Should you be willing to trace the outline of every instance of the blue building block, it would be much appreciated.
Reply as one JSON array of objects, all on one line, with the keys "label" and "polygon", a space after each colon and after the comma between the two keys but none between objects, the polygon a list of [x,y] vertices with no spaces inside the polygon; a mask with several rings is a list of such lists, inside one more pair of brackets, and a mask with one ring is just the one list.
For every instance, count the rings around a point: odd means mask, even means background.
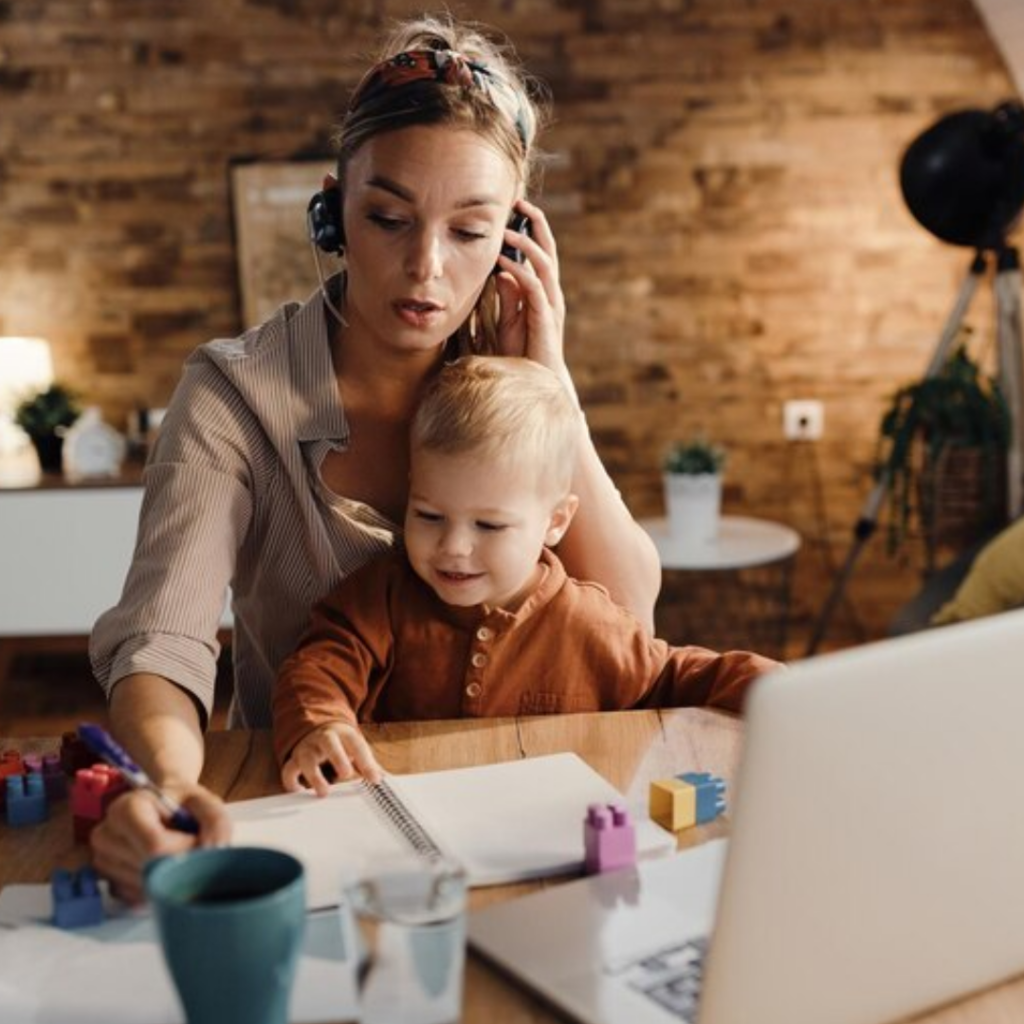
[{"label": "blue building block", "polygon": [[676,777],[694,787],[696,794],[696,824],[702,824],[712,820],[725,811],[726,807],[725,795],[726,785],[723,779],[709,773],[689,772]]},{"label": "blue building block", "polygon": [[68,929],[100,924],[104,918],[102,899],[95,871],[89,867],[84,867],[75,873],[64,870],[55,870],[51,877],[54,913],[53,920],[58,927]]},{"label": "blue building block", "polygon": [[30,773],[26,775],[14,775],[6,777],[6,810],[8,825],[15,826],[41,823],[48,818],[48,808],[46,800],[44,779],[40,773]]}]

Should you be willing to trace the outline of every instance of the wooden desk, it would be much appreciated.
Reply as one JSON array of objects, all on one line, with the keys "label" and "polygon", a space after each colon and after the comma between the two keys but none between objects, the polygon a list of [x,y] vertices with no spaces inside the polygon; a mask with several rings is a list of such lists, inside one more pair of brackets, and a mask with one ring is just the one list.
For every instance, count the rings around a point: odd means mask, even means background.
[{"label": "wooden desk", "polygon": [[[733,781],[741,749],[742,722],[699,708],[492,720],[394,724],[366,729],[382,764],[393,772],[427,771],[574,750],[631,799],[645,797],[648,781],[688,770],[711,771]],[[269,733],[224,732],[209,735],[204,781],[229,800],[246,799],[278,791]],[[66,806],[44,825],[13,830],[0,824],[0,882],[46,882],[53,867],[76,867],[86,860],[86,850],[72,845],[70,818]],[[467,959],[463,1024],[553,1024],[565,1018],[471,953]],[[917,1019],[933,1024],[1014,1024],[1024,1018],[1024,978]],[[470,905],[477,907],[531,890],[534,883],[474,890]],[[681,834],[680,846],[694,845],[726,832],[728,823],[721,821]],[[56,746],[55,739],[0,741],[0,749],[49,750]]]}]

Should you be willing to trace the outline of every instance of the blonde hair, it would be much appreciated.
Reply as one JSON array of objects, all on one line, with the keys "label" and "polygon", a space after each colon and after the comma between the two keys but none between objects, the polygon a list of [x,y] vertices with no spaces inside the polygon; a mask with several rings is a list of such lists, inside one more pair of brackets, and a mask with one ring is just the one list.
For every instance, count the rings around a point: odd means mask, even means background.
[{"label": "blonde hair", "polygon": [[427,384],[411,424],[411,445],[413,453],[420,450],[452,455],[471,453],[509,460],[534,472],[538,490],[561,499],[569,493],[578,455],[581,415],[557,376],[545,367],[525,358],[467,356],[445,365]]},{"label": "blonde hair", "polygon": [[[523,189],[529,191],[536,177],[539,161],[535,140],[547,117],[547,95],[542,85],[524,71],[509,41],[478,23],[456,21],[450,14],[420,17],[400,24],[387,39],[375,63],[353,94],[353,99],[335,133],[338,181],[344,185],[347,166],[359,149],[377,135],[417,125],[436,125],[473,130],[507,157]],[[365,90],[366,81],[380,69],[381,63],[412,51],[451,51],[487,70],[467,84],[426,78],[394,88]],[[496,354],[497,350],[497,295],[493,277],[487,280],[475,310],[453,338],[458,353]]]}]

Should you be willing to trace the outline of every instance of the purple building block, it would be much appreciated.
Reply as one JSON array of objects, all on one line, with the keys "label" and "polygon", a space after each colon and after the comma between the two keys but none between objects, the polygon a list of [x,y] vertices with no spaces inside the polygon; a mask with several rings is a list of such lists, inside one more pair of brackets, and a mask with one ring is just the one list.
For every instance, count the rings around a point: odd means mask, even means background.
[{"label": "purple building block", "polygon": [[585,870],[588,874],[600,873],[634,866],[636,862],[636,845],[635,830],[627,810],[622,804],[591,804],[588,809],[584,824]]},{"label": "purple building block", "polygon": [[97,758],[76,732],[72,730],[62,734],[59,756],[62,768],[66,776],[73,778],[79,770],[91,768],[97,762]]},{"label": "purple building block", "polygon": [[47,801],[51,802],[67,798],[67,780],[63,773],[59,755],[55,753],[47,754],[26,754],[23,760],[25,772],[42,774]]},{"label": "purple building block", "polygon": [[85,867],[76,872],[70,872],[66,870],[55,870],[51,876],[51,884],[54,912],[53,920],[58,927],[67,929],[100,924],[104,918],[102,899],[95,871],[89,867]]},{"label": "purple building block", "polygon": [[55,753],[51,753],[43,755],[42,772],[47,800],[51,802],[66,799],[68,794],[68,780],[63,771],[59,755]]},{"label": "purple building block", "polygon": [[47,819],[48,811],[42,774],[30,773],[23,775],[14,775],[6,777],[6,812],[8,824],[12,826],[18,826],[41,823]]}]

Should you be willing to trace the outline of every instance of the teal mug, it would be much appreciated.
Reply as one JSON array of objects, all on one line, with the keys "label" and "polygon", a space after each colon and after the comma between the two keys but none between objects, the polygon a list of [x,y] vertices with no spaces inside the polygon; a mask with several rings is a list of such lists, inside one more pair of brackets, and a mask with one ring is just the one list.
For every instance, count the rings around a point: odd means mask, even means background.
[{"label": "teal mug", "polygon": [[201,849],[148,862],[144,872],[145,888],[153,909],[165,959],[184,1009],[188,1024],[288,1024],[288,1007],[305,928],[305,883],[303,865],[290,855],[274,850],[251,847]]}]

